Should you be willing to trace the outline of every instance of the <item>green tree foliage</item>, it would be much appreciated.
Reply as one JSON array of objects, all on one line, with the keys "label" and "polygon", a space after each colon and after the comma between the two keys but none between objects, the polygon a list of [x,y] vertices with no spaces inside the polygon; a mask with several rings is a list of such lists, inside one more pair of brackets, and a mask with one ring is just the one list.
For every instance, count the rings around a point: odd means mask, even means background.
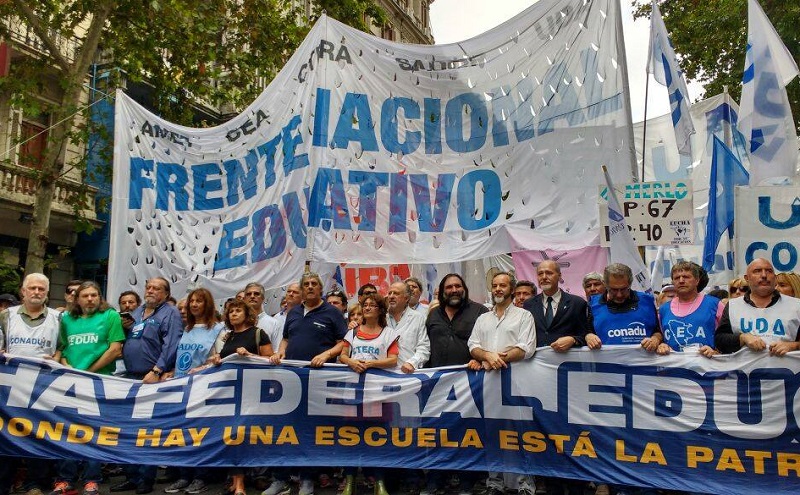
[{"label": "green tree foliage", "polygon": [[[673,45],[681,60],[681,66],[688,79],[704,84],[706,97],[719,94],[726,85],[732,97],[738,102],[741,94],[741,81],[744,68],[747,38],[748,0],[712,0],[703,2],[695,0],[665,0],[658,3]],[[762,7],[796,61],[800,60],[800,2],[781,0],[759,0]],[[800,122],[800,81],[797,77],[786,87],[795,122]],[[645,3],[634,1],[635,17],[650,16],[650,2]]]},{"label": "green tree foliage", "polygon": [[[72,166],[85,170],[85,157],[76,163],[62,163],[67,142],[86,143],[90,134],[88,114],[82,101],[89,72],[99,58],[120,70],[114,72],[129,81],[144,82],[153,88],[153,109],[166,118],[187,124],[191,122],[193,104],[198,102],[240,109],[249,104],[282,67],[323,11],[343,22],[366,30],[370,22],[383,23],[385,14],[370,0],[316,0],[308,12],[302,0],[149,0],[8,0],[0,4],[0,38],[12,39],[10,27],[18,19],[42,41],[40,53],[12,66],[10,77],[0,78],[0,98],[6,98],[28,115],[49,114],[53,127],[49,129],[46,153],[36,174],[37,187],[25,272],[41,271],[44,267],[51,207],[57,180]],[[61,90],[45,99],[41,98],[43,91],[54,83]],[[75,210],[85,206],[77,198]]]}]

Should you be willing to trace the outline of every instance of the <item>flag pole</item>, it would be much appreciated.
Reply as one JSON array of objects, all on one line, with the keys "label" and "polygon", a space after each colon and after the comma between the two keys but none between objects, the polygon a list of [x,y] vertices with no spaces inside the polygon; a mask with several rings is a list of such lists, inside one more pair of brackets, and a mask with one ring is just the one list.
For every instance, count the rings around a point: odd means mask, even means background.
[{"label": "flag pole", "polygon": [[622,0],[617,0],[616,28],[619,35],[617,39],[617,51],[620,56],[620,66],[623,85],[623,90],[625,97],[623,101],[624,107],[629,123],[629,135],[628,139],[631,150],[631,173],[634,180],[636,179],[637,171],[635,141],[633,130],[633,125],[630,88],[627,64],[627,58],[625,46],[622,18]]},{"label": "flag pole", "polygon": [[645,169],[646,149],[647,121],[648,96],[649,90],[649,84],[650,76],[646,68],[646,77],[645,94],[643,126],[642,145],[642,154],[641,173],[641,177],[640,182],[645,182]]}]

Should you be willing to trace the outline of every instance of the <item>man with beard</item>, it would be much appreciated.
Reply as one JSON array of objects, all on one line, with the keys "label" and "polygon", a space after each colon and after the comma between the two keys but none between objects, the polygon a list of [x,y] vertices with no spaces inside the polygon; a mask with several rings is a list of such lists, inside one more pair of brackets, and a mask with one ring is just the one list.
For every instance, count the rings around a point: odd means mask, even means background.
[{"label": "man with beard", "polygon": [[[32,273],[24,278],[21,290],[22,304],[8,308],[0,312],[0,350],[19,356],[53,359],[56,355],[59,329],[59,312],[46,307],[49,290],[49,279],[41,273]],[[26,459],[28,470],[28,479],[24,487],[26,495],[42,495],[42,487],[50,487],[51,481],[49,476],[51,461],[37,458]],[[17,457],[4,457],[0,458],[0,494],[7,494],[20,461]]]},{"label": "man with beard", "polygon": [[[125,338],[119,314],[110,308],[100,295],[101,289],[94,281],[88,281],[80,284],[75,293],[71,309],[62,316],[59,343],[62,364],[78,369],[108,375],[112,374],[115,368],[115,360],[122,355],[122,343]],[[73,485],[77,480],[80,461],[69,459],[59,461],[55,487],[50,495],[63,495],[75,492]],[[99,495],[99,484],[102,479],[100,461],[85,461],[85,467],[82,477],[84,484],[83,495]]]},{"label": "man with beard", "polygon": [[256,282],[251,282],[246,285],[245,290],[245,302],[258,314],[256,325],[260,329],[264,330],[272,343],[278,343],[282,340],[283,328],[276,318],[269,315],[264,311],[265,291],[264,286]]},{"label": "man with beard", "polygon": [[[493,276],[491,286],[494,306],[492,310],[479,316],[476,321],[468,344],[473,358],[469,364],[470,369],[477,371],[483,369],[488,371],[499,370],[507,367],[508,363],[532,357],[536,348],[536,341],[533,318],[530,312],[511,304],[516,282],[508,272],[500,272]],[[503,472],[490,472],[487,481],[488,495],[502,495],[506,489],[517,488],[505,486]],[[531,495],[535,492],[531,477],[524,475],[518,477],[518,486],[517,491],[519,495]],[[508,476],[513,479],[513,474]]]},{"label": "man with beard", "polygon": [[579,297],[560,290],[559,285],[561,278],[560,266],[554,260],[545,260],[537,266],[537,279],[542,292],[524,303],[524,308],[531,312],[534,319],[537,345],[541,346],[548,345],[557,352],[565,352],[573,347],[579,347],[585,344],[585,337],[589,330],[589,313],[586,301]]},{"label": "man with beard", "polygon": [[389,287],[387,298],[388,309],[387,324],[400,336],[399,345],[399,352],[397,364],[401,371],[405,373],[412,373],[417,369],[425,365],[430,355],[430,344],[425,325],[425,319],[421,314],[408,306],[412,291],[406,282],[396,282]]},{"label": "man with beard", "polygon": [[[156,277],[148,280],[145,287],[144,304],[132,312],[134,322],[123,349],[123,357],[126,371],[124,377],[141,381],[145,383],[157,383],[165,373],[174,369],[177,353],[177,349],[183,330],[183,323],[178,309],[167,301],[170,295],[170,284],[165,278]],[[110,487],[110,492],[117,492],[135,490],[138,495],[151,493],[156,479],[157,466],[143,465],[129,465],[125,467],[127,480]]]},{"label": "man with beard", "polygon": [[[460,275],[452,273],[445,276],[440,282],[438,295],[439,305],[429,311],[426,324],[431,347],[431,354],[428,367],[436,367],[458,365],[467,365],[472,359],[469,349],[468,342],[477,318],[490,310],[486,307],[470,300],[465,282]],[[444,487],[444,481],[450,473],[432,470],[428,474],[427,486],[419,495],[430,495]],[[478,473],[462,471],[457,473],[460,481],[460,494],[465,495],[470,494],[477,478]]]},{"label": "man with beard", "polygon": [[782,294],[776,290],[776,275],[772,265],[767,259],[759,258],[754,260],[748,265],[745,277],[750,290],[742,297],[730,299],[722,314],[715,336],[715,345],[721,353],[732,353],[744,347],[760,352],[768,349],[771,355],[782,356],[791,351],[800,350],[798,326],[800,326],[800,300]]}]

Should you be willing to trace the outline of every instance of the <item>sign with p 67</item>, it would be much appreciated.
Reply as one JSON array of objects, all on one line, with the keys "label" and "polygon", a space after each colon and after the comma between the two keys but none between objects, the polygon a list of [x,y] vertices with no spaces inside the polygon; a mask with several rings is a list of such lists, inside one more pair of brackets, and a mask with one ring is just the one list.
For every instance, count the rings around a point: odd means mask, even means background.
[{"label": "sign with p 67", "polygon": [[[693,244],[694,239],[692,185],[687,179],[677,181],[661,181],[615,185],[623,214],[636,246]],[[606,187],[601,187],[599,196],[600,210],[599,216],[603,231],[600,237],[602,246],[609,246],[609,235],[607,198],[608,192]]]}]

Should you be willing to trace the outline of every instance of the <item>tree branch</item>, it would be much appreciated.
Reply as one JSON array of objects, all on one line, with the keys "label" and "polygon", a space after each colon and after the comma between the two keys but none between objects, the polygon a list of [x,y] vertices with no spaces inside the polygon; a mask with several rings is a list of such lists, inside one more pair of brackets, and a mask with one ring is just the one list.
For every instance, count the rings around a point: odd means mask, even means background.
[{"label": "tree branch", "polygon": [[56,64],[65,72],[69,72],[70,68],[70,64],[60,52],[57,44],[39,18],[30,6],[23,0],[12,0],[33,30],[34,32],[44,44],[47,48]]}]

